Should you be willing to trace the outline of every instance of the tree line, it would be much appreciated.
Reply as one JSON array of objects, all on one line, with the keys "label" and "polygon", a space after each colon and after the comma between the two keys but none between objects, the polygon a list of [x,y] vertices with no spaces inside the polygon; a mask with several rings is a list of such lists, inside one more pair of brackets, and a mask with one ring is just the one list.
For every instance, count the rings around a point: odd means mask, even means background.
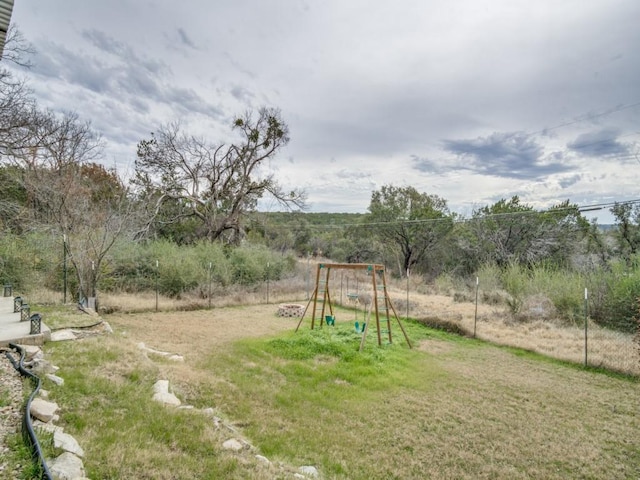
[{"label": "tree line", "polygon": [[[134,177],[126,182],[116,170],[103,167],[104,143],[99,133],[73,112],[58,113],[40,108],[24,80],[0,67],[0,230],[4,235],[47,234],[63,240],[65,255],[73,266],[79,296],[94,296],[113,246],[119,242],[167,241],[187,247],[205,242],[225,245],[227,253],[240,244],[260,244],[283,254],[292,252],[301,257],[320,256],[343,262],[384,262],[396,276],[420,275],[429,280],[445,273],[467,277],[488,264],[504,270],[514,265],[530,269],[540,265],[550,268],[584,271],[612,268],[614,261],[634,268],[640,244],[640,206],[636,203],[616,203],[611,209],[617,227],[607,233],[585,217],[578,206],[568,200],[545,210],[536,210],[516,196],[478,208],[467,218],[450,211],[446,199],[408,186],[385,185],[372,193],[366,214],[306,214],[306,194],[301,190],[286,191],[265,168],[289,142],[289,129],[279,110],[265,107],[236,116],[229,126],[234,142],[220,142],[194,135],[176,121],[158,127],[154,133],[137,143]],[[9,59],[20,62],[20,53],[28,50],[19,35],[12,35],[8,43]],[[268,194],[282,205],[282,212],[258,212],[258,201]]]}]

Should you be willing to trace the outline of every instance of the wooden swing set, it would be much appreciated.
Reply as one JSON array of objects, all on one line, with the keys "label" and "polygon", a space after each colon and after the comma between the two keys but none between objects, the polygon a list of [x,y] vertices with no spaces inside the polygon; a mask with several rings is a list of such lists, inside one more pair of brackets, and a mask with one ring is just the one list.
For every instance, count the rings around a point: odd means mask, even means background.
[{"label": "wooden swing set", "polygon": [[[319,320],[320,329],[325,322],[329,325],[334,325],[335,320],[329,287],[331,270],[336,269],[364,271],[371,277],[372,295],[364,295],[365,313],[365,319],[361,329],[356,321],[356,331],[362,334],[359,351],[363,349],[370,324],[372,310],[373,308],[378,345],[382,345],[383,334],[387,335],[388,343],[392,344],[391,313],[396,320],[409,347],[413,347],[388,294],[386,281],[385,266],[380,264],[319,263],[317,267],[315,288],[295,330],[297,332],[312,302],[311,329],[315,327],[319,303],[321,304]],[[376,281],[378,274],[381,278],[381,282]],[[381,313],[383,318],[381,323]],[[353,297],[358,298],[357,294]]]}]

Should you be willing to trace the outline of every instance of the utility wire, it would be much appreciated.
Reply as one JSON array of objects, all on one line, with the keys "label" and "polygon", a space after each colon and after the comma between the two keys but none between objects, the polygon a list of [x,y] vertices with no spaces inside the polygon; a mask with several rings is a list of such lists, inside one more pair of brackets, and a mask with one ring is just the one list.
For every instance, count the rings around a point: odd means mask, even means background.
[{"label": "utility wire", "polygon": [[[388,221],[353,223],[329,224],[311,224],[302,226],[309,229],[336,230],[352,227],[374,227],[398,225],[418,225],[445,222],[466,223],[472,221],[482,221],[487,219],[520,216],[538,215],[568,211],[587,212],[601,210],[610,208],[616,205],[640,205],[640,199],[634,199],[630,200],[581,205],[571,205],[564,207],[554,207],[544,210],[527,210],[512,212],[495,213],[469,218],[461,218],[457,219],[449,217],[422,219],[400,219]],[[291,230],[292,225],[274,225],[264,226],[271,231],[281,229],[286,229]]]}]

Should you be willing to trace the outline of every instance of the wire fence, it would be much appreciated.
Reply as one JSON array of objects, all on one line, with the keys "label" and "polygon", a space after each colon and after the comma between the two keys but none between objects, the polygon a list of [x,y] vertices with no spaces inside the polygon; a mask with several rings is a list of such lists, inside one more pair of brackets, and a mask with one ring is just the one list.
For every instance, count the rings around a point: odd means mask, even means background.
[{"label": "wire fence", "polygon": [[[631,375],[640,376],[640,327],[637,333],[627,333],[598,325],[589,317],[587,293],[585,289],[584,317],[571,322],[543,316],[518,321],[505,305],[485,304],[478,296],[479,283],[476,278],[476,291],[473,296],[464,295],[462,301],[456,301],[455,296],[421,293],[408,280],[405,284],[397,281],[391,282],[390,295],[398,315],[416,319],[433,327],[445,329],[498,344],[521,348],[561,360],[596,368],[602,368]],[[331,295],[334,300],[345,306],[355,307],[354,319],[358,318],[358,304],[353,302],[359,294],[366,293],[372,282],[365,277],[340,272],[331,279]],[[307,293],[313,291],[313,278],[308,283]],[[307,279],[312,276],[310,270]]]},{"label": "wire fence", "polygon": [[[424,291],[423,284],[388,279],[389,293],[398,315],[414,318],[436,327],[454,326],[453,330],[498,344],[507,345],[537,352],[547,356],[593,367],[599,367],[640,376],[640,336],[599,326],[589,318],[586,301],[584,318],[572,325],[551,318],[516,321],[504,305],[489,305],[468,294],[456,302],[452,294],[440,295]],[[254,301],[270,303],[285,301],[310,300],[315,285],[317,262],[309,258],[299,261],[291,277],[276,279],[273,257],[264,260],[261,271],[256,276],[260,280],[248,288]],[[135,273],[130,280],[146,291],[155,291],[155,309],[158,309],[158,294],[182,278],[185,268],[178,269],[179,259],[163,258],[158,262],[155,258],[144,269],[133,260],[131,268]],[[354,308],[354,321],[365,313],[357,303],[357,297],[371,288],[371,280],[366,272],[335,271],[330,281],[332,299],[342,305]],[[211,307],[211,300],[228,292],[217,284],[212,271],[217,267],[216,262],[207,261],[200,267],[190,291],[195,292],[205,306]]]}]

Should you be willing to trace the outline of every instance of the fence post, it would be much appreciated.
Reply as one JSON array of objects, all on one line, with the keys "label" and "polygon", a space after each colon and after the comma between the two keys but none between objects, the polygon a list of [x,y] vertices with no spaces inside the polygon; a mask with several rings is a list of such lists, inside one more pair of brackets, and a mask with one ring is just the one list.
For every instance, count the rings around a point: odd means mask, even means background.
[{"label": "fence post", "polygon": [[266,303],[269,304],[269,294],[270,274],[269,270],[270,266],[270,262],[267,262],[266,267]]},{"label": "fence post", "polygon": [[410,301],[409,297],[410,287],[410,271],[408,267],[406,273],[407,278],[406,289],[407,296],[406,301],[406,316],[407,320],[409,319],[410,309]]},{"label": "fence post", "polygon": [[212,277],[212,262],[209,262],[208,275],[208,308],[211,309],[211,297]]},{"label": "fence post", "polygon": [[477,321],[478,303],[478,299],[479,281],[479,277],[476,277],[475,301],[474,324],[474,329],[473,338],[476,338],[476,329]]},{"label": "fence post", "polygon": [[66,234],[63,234],[63,304],[66,304],[67,300],[67,244],[66,246],[67,241]]},{"label": "fence post", "polygon": [[588,290],[586,287],[584,290],[584,364],[586,368],[588,365]]},{"label": "fence post", "polygon": [[156,258],[156,262],[155,283],[155,310],[157,313],[158,309],[159,283],[159,262]]}]

